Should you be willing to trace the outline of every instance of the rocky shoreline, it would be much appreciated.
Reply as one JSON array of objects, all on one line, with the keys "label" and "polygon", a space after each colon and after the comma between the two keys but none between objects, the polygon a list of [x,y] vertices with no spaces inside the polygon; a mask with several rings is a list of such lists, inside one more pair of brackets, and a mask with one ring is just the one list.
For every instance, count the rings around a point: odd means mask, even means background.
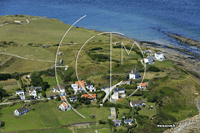
[{"label": "rocky shoreline", "polygon": [[199,133],[200,131],[200,114],[198,115],[197,115],[191,118],[188,118],[182,121],[175,123],[176,126],[172,128],[168,129],[162,133],[188,133],[190,132],[195,133]]},{"label": "rocky shoreline", "polygon": [[[137,41],[141,46],[146,47],[152,48],[159,51],[163,52],[166,58],[172,61],[177,65],[178,65],[184,69],[185,69],[190,72],[197,77],[199,82],[200,82],[200,61],[198,61],[194,58],[195,57],[199,59],[200,59],[200,57],[191,53],[186,50],[181,49],[171,46],[165,46],[163,47],[162,45],[152,42],[142,41],[138,41],[135,39],[131,39],[127,37],[119,35],[120,34],[112,34],[115,36],[121,39],[125,39],[133,41]],[[181,52],[185,54],[183,54],[179,53]],[[195,56],[194,57],[190,57],[193,56]]]},{"label": "rocky shoreline", "polygon": [[167,35],[170,37],[171,37],[183,43],[191,46],[195,46],[200,48],[200,42],[196,40],[189,38],[187,38],[178,34],[170,34],[164,33]]}]

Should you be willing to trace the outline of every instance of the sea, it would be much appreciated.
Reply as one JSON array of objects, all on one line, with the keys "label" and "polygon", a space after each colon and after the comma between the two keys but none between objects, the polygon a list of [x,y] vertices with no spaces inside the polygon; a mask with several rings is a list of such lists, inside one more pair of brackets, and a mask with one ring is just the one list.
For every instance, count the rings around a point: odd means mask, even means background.
[{"label": "sea", "polygon": [[200,0],[0,0],[0,15],[17,15],[21,14],[23,15],[44,16],[50,18],[56,18],[63,22],[71,25],[80,18],[85,15],[87,16],[75,25],[76,26],[100,31],[113,32],[118,32],[122,33],[127,37],[136,39],[140,41],[147,41],[154,42],[164,45],[172,45],[179,48],[186,49],[190,52],[199,56],[200,56],[200,49],[192,46],[182,45],[178,42],[164,34],[163,32],[168,33],[175,33],[190,38],[200,41]]}]

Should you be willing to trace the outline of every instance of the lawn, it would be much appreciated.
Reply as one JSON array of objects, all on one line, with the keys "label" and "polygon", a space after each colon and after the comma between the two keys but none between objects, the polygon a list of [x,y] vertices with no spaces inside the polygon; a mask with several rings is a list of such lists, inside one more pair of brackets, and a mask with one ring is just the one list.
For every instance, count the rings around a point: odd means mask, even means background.
[{"label": "lawn", "polygon": [[0,71],[6,73],[10,73],[19,72],[17,73],[28,72],[39,71],[48,69],[48,68],[53,66],[53,63],[39,61],[29,60],[22,59],[15,57],[13,57],[13,61],[5,64],[9,65],[6,67],[0,68]]},{"label": "lawn", "polygon": [[[1,111],[2,115],[2,120],[6,123],[4,127],[5,132],[6,131],[15,131],[20,130],[37,129],[47,127],[57,127],[63,125],[74,123],[84,122],[88,122],[102,120],[106,121],[108,116],[109,114],[110,116],[110,112],[107,107],[95,108],[83,108],[76,111],[78,111],[87,118],[85,119],[84,119],[76,114],[73,110],[72,110],[65,112],[59,110],[58,107],[61,103],[62,102],[58,101],[52,100],[46,103],[41,102],[37,104],[33,105],[34,111],[32,110],[28,112],[24,115],[19,116],[14,116],[14,110],[24,105],[25,104],[20,103],[11,107],[7,107],[2,109]],[[95,119],[91,119],[90,116],[91,114],[95,115]]]},{"label": "lawn", "polygon": [[142,96],[133,96],[129,97],[129,100],[135,100],[142,99]]},{"label": "lawn", "polygon": [[[18,24],[8,24],[1,27],[1,31],[0,35],[1,37],[0,41],[6,41],[8,42],[13,41],[17,43],[24,44],[32,43],[37,44],[56,44],[60,42],[60,40],[68,29],[71,26],[62,22],[57,19],[51,19],[47,18],[45,19],[33,19],[35,20],[29,19],[30,23],[22,25]],[[72,41],[75,43],[83,43],[88,39],[94,35],[98,34],[99,32],[92,30],[87,30],[83,28],[79,28],[73,27],[66,36],[64,40],[63,41],[64,44],[68,43]],[[17,19],[21,19],[23,17],[0,16],[0,20],[9,19],[12,21]],[[103,35],[99,35],[101,36],[97,36],[92,40],[96,41],[103,40],[107,36]],[[30,17],[31,16],[25,16],[26,19]],[[74,19],[74,23],[75,21],[80,18]]]},{"label": "lawn", "polygon": [[75,132],[78,133],[95,133],[96,129],[98,132],[99,133],[111,133],[110,128],[106,128],[98,129],[98,126],[97,128],[93,129],[95,128],[75,128]]},{"label": "lawn", "polygon": [[[156,110],[155,103],[153,103],[147,102],[145,107],[143,108],[139,111],[137,112],[141,115],[145,115],[149,117],[150,118],[155,115],[156,115]],[[148,110],[149,106],[153,106],[153,109],[150,110],[149,108]]]},{"label": "lawn", "polygon": [[4,89],[8,92],[12,92],[13,89],[15,89],[19,88],[17,84],[17,81],[14,79],[7,79],[9,80],[1,81],[0,80],[0,84],[3,86],[3,90]]},{"label": "lawn", "polygon": [[118,111],[118,115],[117,113],[118,117],[119,118],[116,118],[121,120],[125,113],[128,114],[130,111],[130,109],[120,109],[119,107]]},{"label": "lawn", "polygon": [[55,129],[44,129],[32,131],[23,131],[25,132],[22,131],[21,133],[72,133],[72,131],[67,128],[59,128]]}]

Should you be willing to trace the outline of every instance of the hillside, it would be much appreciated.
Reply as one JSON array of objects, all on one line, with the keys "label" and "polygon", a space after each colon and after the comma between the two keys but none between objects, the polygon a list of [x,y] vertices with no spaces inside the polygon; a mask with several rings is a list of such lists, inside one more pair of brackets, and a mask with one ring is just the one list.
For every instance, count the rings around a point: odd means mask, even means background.
[{"label": "hillside", "polygon": [[[0,69],[1,75],[0,83],[3,87],[0,90],[5,90],[7,94],[11,94],[14,96],[1,95],[1,102],[13,102],[13,104],[2,106],[0,119],[5,122],[5,126],[1,129],[6,132],[13,131],[25,132],[31,130],[35,131],[38,130],[43,131],[52,128],[70,132],[70,124],[80,122],[95,122],[99,124],[87,126],[86,132],[93,132],[97,129],[123,133],[128,131],[133,133],[136,132],[144,133],[153,132],[160,132],[166,130],[166,128],[157,128],[157,125],[172,124],[176,122],[199,114],[196,104],[196,100],[200,97],[200,85],[196,78],[187,71],[172,61],[168,58],[162,61],[155,60],[153,64],[146,64],[146,74],[142,64],[143,56],[136,45],[133,46],[133,40],[114,35],[112,37],[112,41],[110,34],[106,34],[98,35],[99,31],[89,30],[79,27],[73,27],[66,36],[59,50],[63,54],[58,56],[58,62],[63,59],[63,63],[59,66],[68,66],[67,70],[63,67],[57,68],[59,83],[65,87],[66,95],[70,96],[74,95],[70,84],[77,82],[76,68],[75,66],[77,60],[77,72],[79,79],[93,84],[98,91],[93,93],[97,93],[97,100],[91,103],[85,103],[79,99],[77,103],[71,103],[73,107],[87,117],[84,120],[71,110],[64,112],[60,111],[58,108],[62,101],[50,100],[46,100],[38,102],[30,101],[30,103],[25,103],[19,100],[14,101],[15,96],[15,91],[20,88],[28,91],[26,87],[37,83],[31,83],[30,79],[24,77],[29,74],[37,77],[35,81],[45,83],[47,87],[44,93],[47,97],[60,93],[53,93],[51,88],[56,86],[54,65],[58,47],[61,39],[64,34],[70,26],[56,19],[43,18],[34,16],[20,15],[16,16],[0,16],[0,22],[5,24],[0,27],[1,31],[0,36]],[[147,91],[138,90],[134,95],[127,98],[121,98],[124,100],[113,103],[106,101],[102,108],[99,106],[104,96],[104,91],[100,91],[102,88],[110,85],[110,59],[112,62],[112,85],[129,79],[129,73],[136,68],[141,77],[145,75],[143,82],[148,82]],[[135,122],[132,126],[124,125],[115,128],[107,118],[110,113],[110,107],[115,107],[117,111],[118,119],[122,119],[122,117],[137,119],[137,128]],[[125,88],[127,96],[137,89],[137,83],[141,82],[142,78],[136,80],[132,80],[132,85],[122,85],[121,87]],[[13,115],[13,111],[22,106],[31,107],[31,111],[25,115],[18,117]],[[146,106],[141,109],[129,107],[130,100],[137,100],[139,99],[146,102]],[[142,51],[151,50],[155,53],[160,51],[149,47],[141,46]],[[83,131],[83,128],[74,128],[78,133]],[[95,36],[90,41],[83,46],[83,45],[91,36]],[[127,50],[121,48],[122,41]],[[99,120],[105,121],[105,124],[100,124]],[[16,20],[21,21],[21,24],[14,22]],[[95,118],[91,118],[91,115],[95,115]],[[78,93],[78,98],[82,95]],[[119,42],[116,46],[113,44]],[[130,54],[126,53],[130,50]],[[149,108],[153,105],[153,109]],[[112,56],[109,55],[112,51]],[[148,55],[144,54],[145,58]],[[6,73],[6,75],[1,74]]]}]

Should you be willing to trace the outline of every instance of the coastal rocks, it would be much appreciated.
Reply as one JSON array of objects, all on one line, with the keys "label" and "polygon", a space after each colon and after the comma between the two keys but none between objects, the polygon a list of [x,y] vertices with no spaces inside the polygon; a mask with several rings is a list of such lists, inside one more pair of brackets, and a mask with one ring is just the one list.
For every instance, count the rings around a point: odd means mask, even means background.
[{"label": "coastal rocks", "polygon": [[170,34],[164,33],[167,35],[170,37],[171,37],[185,44],[198,47],[200,48],[200,42],[196,40],[189,38],[187,38],[178,34]]}]

